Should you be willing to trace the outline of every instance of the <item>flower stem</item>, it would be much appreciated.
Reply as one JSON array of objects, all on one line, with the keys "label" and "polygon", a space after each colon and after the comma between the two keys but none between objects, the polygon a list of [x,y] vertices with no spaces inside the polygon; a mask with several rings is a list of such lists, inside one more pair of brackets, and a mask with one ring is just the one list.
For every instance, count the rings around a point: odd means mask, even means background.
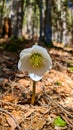
[{"label": "flower stem", "polygon": [[36,85],[36,81],[33,81],[33,87],[32,96],[31,103],[33,106],[35,101],[35,97]]}]

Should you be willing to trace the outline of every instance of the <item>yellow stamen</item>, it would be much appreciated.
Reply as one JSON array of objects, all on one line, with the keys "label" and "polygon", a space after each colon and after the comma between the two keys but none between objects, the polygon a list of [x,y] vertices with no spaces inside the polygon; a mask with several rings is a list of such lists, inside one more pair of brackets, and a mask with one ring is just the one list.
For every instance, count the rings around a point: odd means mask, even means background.
[{"label": "yellow stamen", "polygon": [[30,59],[30,63],[31,63],[33,67],[41,67],[43,62],[43,56],[42,58],[41,54],[37,53],[35,53],[31,55]]}]

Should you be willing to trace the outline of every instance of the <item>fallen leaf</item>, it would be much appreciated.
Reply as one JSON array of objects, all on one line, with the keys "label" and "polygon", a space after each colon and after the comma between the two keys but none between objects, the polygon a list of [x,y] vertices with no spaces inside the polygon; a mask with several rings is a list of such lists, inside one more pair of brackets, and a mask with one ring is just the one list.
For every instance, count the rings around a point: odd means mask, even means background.
[{"label": "fallen leaf", "polygon": [[16,126],[16,124],[12,118],[10,116],[6,115],[6,119],[10,127],[11,126],[12,127],[11,130],[15,130]]}]

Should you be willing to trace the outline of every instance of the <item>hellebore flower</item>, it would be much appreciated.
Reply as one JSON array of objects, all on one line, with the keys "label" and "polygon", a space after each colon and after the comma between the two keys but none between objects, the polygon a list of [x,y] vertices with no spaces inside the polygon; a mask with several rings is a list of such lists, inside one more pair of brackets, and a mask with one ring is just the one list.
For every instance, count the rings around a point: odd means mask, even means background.
[{"label": "hellebore flower", "polygon": [[27,71],[29,76],[33,81],[33,91],[32,96],[31,103],[33,106],[35,99],[35,93],[36,81],[40,81],[38,80],[42,79],[44,73],[50,69],[52,68],[52,61],[49,54],[48,53],[46,49],[37,45],[35,45],[30,48],[22,50],[20,54],[20,58],[18,64],[18,69],[22,71]]},{"label": "hellebore flower", "polygon": [[25,49],[21,51],[20,55],[20,59],[18,63],[18,69],[22,71],[27,71],[30,78],[35,81],[40,81],[38,80],[42,79],[44,73],[50,69],[52,68],[52,61],[49,54],[48,53],[46,49],[37,45],[33,45],[31,48]]}]

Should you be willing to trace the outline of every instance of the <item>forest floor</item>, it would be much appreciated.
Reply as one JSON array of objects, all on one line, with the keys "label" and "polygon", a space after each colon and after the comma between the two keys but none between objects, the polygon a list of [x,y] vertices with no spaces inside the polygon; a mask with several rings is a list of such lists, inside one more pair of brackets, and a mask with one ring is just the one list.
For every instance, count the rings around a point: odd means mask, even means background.
[{"label": "forest floor", "polygon": [[[4,49],[0,45],[0,130],[73,130],[73,48],[68,48],[66,49],[57,47],[49,48],[44,46],[48,51],[52,59],[53,65],[52,69],[48,72],[45,73],[41,81],[37,82],[36,89],[36,95],[35,106],[31,105],[32,86],[32,82],[30,78],[28,76],[27,72],[23,73],[19,71],[17,66],[19,58],[19,52],[11,52]],[[33,44],[31,43],[25,45],[25,48],[29,47]]]}]

